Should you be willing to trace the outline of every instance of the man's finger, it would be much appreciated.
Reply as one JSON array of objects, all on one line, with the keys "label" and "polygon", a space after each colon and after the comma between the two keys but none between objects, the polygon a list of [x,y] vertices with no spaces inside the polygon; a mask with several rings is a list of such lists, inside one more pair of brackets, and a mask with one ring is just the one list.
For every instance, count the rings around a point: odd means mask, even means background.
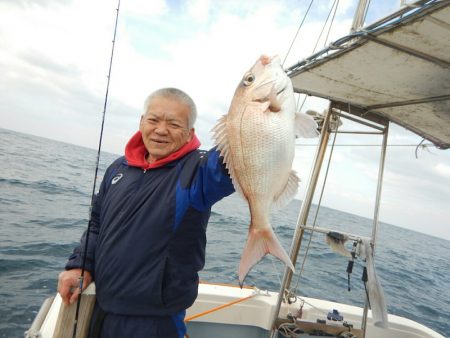
[{"label": "man's finger", "polygon": [[80,293],[80,292],[79,288],[75,288],[72,293],[70,299],[70,304],[71,304],[75,303]]}]

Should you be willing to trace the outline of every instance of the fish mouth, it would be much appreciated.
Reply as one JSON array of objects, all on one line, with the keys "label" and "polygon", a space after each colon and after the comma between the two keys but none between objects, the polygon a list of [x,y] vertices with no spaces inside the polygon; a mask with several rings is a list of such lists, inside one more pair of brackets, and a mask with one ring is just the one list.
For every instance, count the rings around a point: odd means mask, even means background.
[{"label": "fish mouth", "polygon": [[[259,89],[259,88],[273,84],[273,87],[276,87],[276,84],[277,80],[275,79],[273,79],[262,83],[255,88],[255,89]],[[287,87],[285,84],[281,89],[276,92],[276,95],[278,95],[285,91]]]},{"label": "fish mouth", "polygon": [[[272,92],[275,91],[275,95],[277,98],[278,99],[280,94],[284,93],[288,86],[285,86],[280,89],[276,91],[275,90],[277,89],[273,88],[272,87]],[[256,99],[253,99],[253,101],[262,103],[265,102],[270,101],[270,95],[264,97]],[[276,81],[271,81],[263,84],[264,85],[270,84]],[[258,87],[259,89],[262,85]]]}]

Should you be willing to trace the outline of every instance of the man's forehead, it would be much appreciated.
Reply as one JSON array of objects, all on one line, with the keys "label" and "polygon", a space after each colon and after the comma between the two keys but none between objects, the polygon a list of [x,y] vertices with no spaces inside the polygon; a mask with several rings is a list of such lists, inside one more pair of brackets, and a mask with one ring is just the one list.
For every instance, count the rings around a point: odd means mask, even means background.
[{"label": "man's forehead", "polygon": [[183,120],[186,116],[182,112],[168,111],[152,110],[150,107],[146,114],[147,117],[153,117],[161,119],[170,120]]},{"label": "man's forehead", "polygon": [[163,97],[155,97],[149,102],[148,107],[148,111],[155,113],[179,113],[177,112],[184,113],[190,110],[190,106],[176,99]]}]

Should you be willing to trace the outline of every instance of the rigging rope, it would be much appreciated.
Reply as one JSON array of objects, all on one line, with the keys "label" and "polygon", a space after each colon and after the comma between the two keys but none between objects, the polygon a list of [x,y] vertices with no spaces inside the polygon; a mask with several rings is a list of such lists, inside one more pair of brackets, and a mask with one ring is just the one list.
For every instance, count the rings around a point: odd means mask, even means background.
[{"label": "rigging rope", "polygon": [[116,36],[119,13],[120,5],[120,0],[118,0],[113,38],[112,43],[112,48],[111,52],[107,82],[102,119],[99,141],[96,161],[96,165],[93,186],[91,197],[91,201],[90,208],[88,226],[86,232],[85,242],[82,262],[81,275],[79,279],[79,296],[78,296],[74,322],[73,333],[73,338],[76,338],[78,320],[81,302],[81,294],[83,290],[83,285],[86,265],[89,236],[91,225],[91,212],[94,204],[96,187],[99,164],[100,157],[102,144],[106,110],[108,99],[109,89],[111,74],[114,51]]},{"label": "rigging rope", "polygon": [[423,139],[422,140],[417,146],[415,150],[415,154],[417,160],[418,157],[418,154],[417,153],[419,148],[425,140],[425,138]]},{"label": "rigging rope", "polygon": [[[328,39],[335,17],[339,4],[339,0],[335,0],[328,14],[327,18],[320,34],[316,41],[316,43],[312,53],[315,52],[321,37],[324,31],[334,7],[334,11],[325,40],[324,45],[325,45]],[[300,30],[304,23],[307,15],[314,1],[312,0],[309,5],[309,6],[295,35],[288,50],[282,64],[283,66],[296,40]],[[302,103],[298,109],[297,107],[297,111],[301,111],[306,101],[308,96],[306,94],[303,99]],[[298,108],[301,96],[301,95],[298,95],[297,106]]]},{"label": "rigging rope", "polygon": [[309,12],[314,1],[315,0],[311,0],[311,1],[305,14],[299,26],[295,35],[287,52],[283,61],[282,66],[284,66],[284,64],[296,40],[300,30],[302,27]]},{"label": "rigging rope", "polygon": [[334,22],[334,21],[338,6],[339,6],[339,0],[337,0],[337,3],[334,11],[333,16],[331,20],[330,24],[326,37],[324,41],[324,47],[325,47],[329,37],[329,35],[331,31],[332,26]]},{"label": "rigging rope", "polygon": [[[305,95],[302,103],[300,107],[300,108],[297,109],[297,110],[299,113],[302,109],[305,103],[308,96],[306,95]],[[297,107],[298,107],[301,95],[299,94],[297,102]]]},{"label": "rigging rope", "polygon": [[[321,31],[316,41],[316,43],[312,52],[313,53],[315,53],[316,49],[324,31],[329,19],[335,5],[338,0],[335,0],[333,3],[331,8],[326,19]],[[331,22],[330,27],[331,29],[331,26],[332,22]],[[336,8],[337,10],[337,5]],[[333,18],[334,20],[334,15]],[[326,40],[325,41],[326,43]]]},{"label": "rigging rope", "polygon": [[[304,256],[297,280],[295,288],[292,290],[296,293],[304,267],[307,258],[311,243],[314,232],[314,228],[316,225],[317,219],[321,204],[328,175],[334,148],[337,136],[337,132],[339,127],[339,123],[337,123],[336,132],[335,130],[333,141],[331,147],[324,179],[318,203],[317,202],[316,212],[314,217],[313,226],[312,224],[313,229],[310,234],[309,239]],[[331,114],[331,110],[327,113]]]}]

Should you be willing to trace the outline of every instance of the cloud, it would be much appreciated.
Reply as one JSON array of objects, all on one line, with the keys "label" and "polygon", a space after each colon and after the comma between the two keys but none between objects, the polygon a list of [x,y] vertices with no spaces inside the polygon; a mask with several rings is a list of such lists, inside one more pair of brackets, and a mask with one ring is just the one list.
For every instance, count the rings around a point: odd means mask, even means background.
[{"label": "cloud", "polygon": [[[273,1],[241,4],[237,7],[234,1],[221,2],[195,1],[183,5],[177,2],[151,1],[124,2],[120,10],[119,24],[109,93],[110,107],[121,107],[128,110],[120,115],[132,118],[141,113],[142,102],[149,92],[164,86],[179,86],[193,96],[199,106],[201,126],[198,131],[207,144],[211,144],[209,129],[216,120],[227,111],[235,88],[242,75],[262,53],[283,54],[292,36],[293,23],[297,24],[300,11]],[[5,106],[28,110],[32,116],[50,119],[65,112],[69,114],[72,106],[73,117],[66,120],[78,125],[91,121],[84,127],[94,132],[92,118],[102,110],[115,16],[115,6],[106,0],[90,3],[86,12],[87,1],[45,2],[38,3],[23,1],[19,4],[1,3],[0,31],[2,44],[0,66],[5,72],[5,87],[16,90],[12,96],[0,98]],[[124,126],[127,133],[131,133],[131,126],[119,118],[117,109],[108,116],[109,126]],[[20,93],[27,93],[27,97],[42,104],[24,107],[25,103],[20,101]],[[20,124],[6,116],[4,126],[14,129],[21,128]],[[52,129],[44,133],[65,140],[65,133]],[[30,127],[25,131],[38,134],[43,130]],[[92,148],[92,143],[83,138],[78,141]],[[90,103],[99,105],[95,108],[87,107]],[[114,145],[104,144],[111,151]]]},{"label": "cloud", "polygon": [[446,179],[450,178],[450,165],[449,165],[442,163],[437,163],[434,168],[437,173],[444,179]]},{"label": "cloud", "polygon": [[211,1],[209,0],[193,0],[195,1],[190,1],[186,4],[187,8],[187,11],[188,15],[198,22],[204,22],[208,20],[210,11]]},{"label": "cloud", "polygon": [[121,2],[121,7],[118,9],[125,14],[124,15],[130,18],[139,19],[150,20],[158,17],[167,13],[169,8],[165,0],[154,0],[150,1],[146,0],[134,0],[132,1]]}]

